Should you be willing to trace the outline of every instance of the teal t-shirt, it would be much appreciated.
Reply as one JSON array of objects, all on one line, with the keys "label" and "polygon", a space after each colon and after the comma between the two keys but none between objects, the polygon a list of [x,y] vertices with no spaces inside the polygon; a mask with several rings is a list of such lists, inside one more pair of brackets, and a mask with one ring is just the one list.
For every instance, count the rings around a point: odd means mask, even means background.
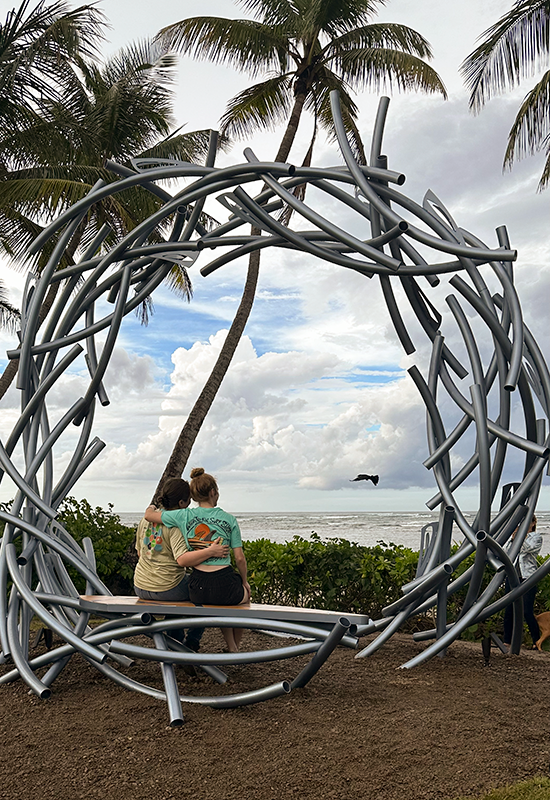
[{"label": "teal t-shirt", "polygon": [[[213,508],[196,507],[166,511],[162,511],[162,524],[171,527],[179,527],[190,550],[201,549],[220,538],[232,549],[242,546],[241,533],[237,521],[234,516],[217,507]],[[229,555],[225,558],[211,558],[201,563],[207,565],[228,565],[232,562]]]}]

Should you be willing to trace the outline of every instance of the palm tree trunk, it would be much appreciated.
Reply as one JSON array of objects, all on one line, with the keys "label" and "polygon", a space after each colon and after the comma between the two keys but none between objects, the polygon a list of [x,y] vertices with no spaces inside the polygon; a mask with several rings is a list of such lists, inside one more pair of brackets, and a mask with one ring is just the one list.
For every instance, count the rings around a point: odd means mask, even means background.
[{"label": "palm tree trunk", "polygon": [[182,429],[163,474],[155,491],[153,502],[158,502],[163,484],[168,478],[181,476],[186,465],[192,448],[206,416],[216,396],[218,390],[227,372],[246,325],[254,301],[259,272],[260,254],[258,250],[250,254],[248,271],[242,298],[219,355],[211,372]]},{"label": "palm tree trunk", "polygon": [[18,359],[12,359],[7,365],[4,371],[0,377],[0,399],[3,397],[11,385],[18,371],[19,361]]},{"label": "palm tree trunk", "polygon": [[[259,273],[260,251],[255,251],[249,255],[249,263],[246,281],[241,301],[215,365],[189,415],[181,431],[153,497],[153,503],[158,504],[164,482],[170,477],[181,477],[186,466],[193,446],[201,427],[229,367],[246,325],[254,302]],[[295,138],[306,97],[305,93],[296,94],[293,108],[275,160],[280,163],[286,161]],[[253,228],[250,233],[258,235],[261,231]]]},{"label": "palm tree trunk", "polygon": [[304,104],[306,99],[306,92],[296,94],[292,111],[285,132],[274,161],[284,163],[287,159],[295,139]]}]

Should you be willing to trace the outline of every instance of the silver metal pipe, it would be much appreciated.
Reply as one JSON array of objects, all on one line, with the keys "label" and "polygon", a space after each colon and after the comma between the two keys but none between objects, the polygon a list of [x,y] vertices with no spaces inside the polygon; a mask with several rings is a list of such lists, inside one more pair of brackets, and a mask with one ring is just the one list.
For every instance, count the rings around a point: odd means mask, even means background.
[{"label": "silver metal pipe", "polygon": [[[219,684],[223,684],[227,682],[227,675],[223,671],[212,665],[199,665],[199,668],[215,681]],[[169,636],[164,636],[169,649],[179,652],[194,652],[180,642]]]},{"label": "silver metal pipe", "polygon": [[20,605],[19,599],[16,592],[13,588],[7,616],[7,632],[9,644],[9,652],[23,681],[28,685],[32,692],[42,699],[48,699],[51,694],[50,689],[41,681],[37,678],[29,667],[20,646],[18,635],[17,621]]},{"label": "silver metal pipe", "polygon": [[[168,662],[161,662],[161,669],[169,712],[171,727],[181,727],[184,721],[175,670],[173,664]],[[163,634],[159,633],[154,633],[153,638],[155,646],[159,651],[166,651],[166,643]]]},{"label": "silver metal pipe", "polygon": [[[148,648],[117,641],[113,639],[109,646],[110,651],[128,656],[132,658],[141,658],[153,661],[171,661],[177,664],[210,665],[222,665],[260,663],[296,657],[318,651],[321,644],[318,640],[301,644],[250,653],[241,652],[235,653],[178,653],[167,650],[155,650]],[[224,618],[219,618],[216,622],[217,627],[229,626],[235,627]]]},{"label": "silver metal pipe", "polygon": [[303,688],[317,672],[338,645],[343,637],[350,628],[350,622],[345,617],[341,617],[335,624],[330,634],[324,641],[308,664],[291,683],[291,689]]},{"label": "silver metal pipe", "polygon": [[416,585],[412,590],[391,604],[382,609],[382,615],[385,617],[392,617],[404,607],[409,605],[414,601],[425,596],[444,581],[446,582],[453,572],[453,568],[449,563],[444,563],[432,570],[432,572],[423,576],[423,580]]},{"label": "silver metal pipe", "polygon": [[37,616],[61,638],[65,641],[69,643],[79,651],[85,653],[90,657],[100,663],[104,661],[106,657],[105,653],[90,645],[67,628],[59,623],[36,598],[32,591],[22,580],[20,574],[16,559],[16,550],[14,544],[8,544],[6,551],[6,557],[11,577],[21,597],[29,606]]}]

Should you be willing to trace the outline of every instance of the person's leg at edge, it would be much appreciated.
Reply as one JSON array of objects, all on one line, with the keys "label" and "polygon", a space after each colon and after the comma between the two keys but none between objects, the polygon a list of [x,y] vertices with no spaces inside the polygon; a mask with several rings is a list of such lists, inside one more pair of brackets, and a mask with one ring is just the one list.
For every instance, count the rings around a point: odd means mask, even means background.
[{"label": "person's leg at edge", "polygon": [[[204,633],[205,628],[188,628],[186,638],[182,640],[185,645],[194,652],[198,652],[200,647],[200,641]],[[189,590],[189,575],[186,575],[177,588],[181,588],[182,597],[182,601],[190,601]]]},{"label": "person's leg at edge", "polygon": [[234,635],[236,631],[243,632],[239,629],[231,628],[219,628],[222,634],[229,652],[234,653],[238,652],[239,648]]},{"label": "person's leg at edge", "polygon": [[[190,600],[188,587],[189,577],[186,575],[178,585],[169,590],[158,592],[150,591],[134,586],[134,590],[137,596],[145,600],[149,600],[169,602],[185,602]],[[189,647],[193,652],[199,651],[200,640],[204,632],[204,628],[200,628],[188,629],[187,638],[186,637],[186,632],[184,628],[178,628],[170,631],[169,634],[173,638]]]},{"label": "person's leg at edge", "polygon": [[523,597],[524,611],[524,617],[529,629],[532,640],[533,648],[540,637],[540,631],[539,626],[534,614],[534,603],[537,590],[537,585],[528,590]]},{"label": "person's leg at edge", "polygon": [[[242,639],[244,631],[242,628],[233,628],[233,634],[237,650],[239,649]],[[244,604],[249,602],[249,596],[247,591],[243,586],[244,593],[243,598],[239,604],[239,605]]]},{"label": "person's leg at edge", "polygon": [[[230,652],[238,652],[243,635],[243,628],[220,628],[225,641],[227,648]],[[243,588],[243,597],[238,605],[240,605],[248,602],[249,598],[247,590]]]}]

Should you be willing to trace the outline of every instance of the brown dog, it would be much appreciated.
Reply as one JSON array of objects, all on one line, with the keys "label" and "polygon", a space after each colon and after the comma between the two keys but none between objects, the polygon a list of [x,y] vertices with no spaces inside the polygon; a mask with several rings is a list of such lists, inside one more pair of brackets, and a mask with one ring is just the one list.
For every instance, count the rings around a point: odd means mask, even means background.
[{"label": "brown dog", "polygon": [[545,640],[550,637],[550,611],[547,611],[540,614],[535,615],[540,631],[541,635],[535,645],[539,651],[542,651],[542,645]]}]

